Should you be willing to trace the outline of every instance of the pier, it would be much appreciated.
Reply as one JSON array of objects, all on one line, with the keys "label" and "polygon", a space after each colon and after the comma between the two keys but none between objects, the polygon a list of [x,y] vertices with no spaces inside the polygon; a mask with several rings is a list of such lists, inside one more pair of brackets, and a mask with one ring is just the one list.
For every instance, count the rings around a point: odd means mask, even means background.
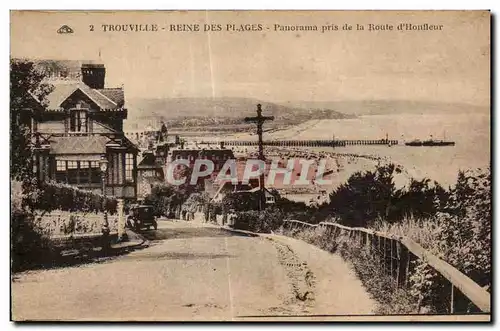
[{"label": "pier", "polygon": [[[342,147],[354,145],[398,145],[398,140],[378,139],[380,140],[268,140],[263,142],[264,145],[271,146],[294,147]],[[222,144],[225,146],[257,146],[258,142],[255,140],[212,140],[210,141],[201,141],[200,144],[218,145]]]}]

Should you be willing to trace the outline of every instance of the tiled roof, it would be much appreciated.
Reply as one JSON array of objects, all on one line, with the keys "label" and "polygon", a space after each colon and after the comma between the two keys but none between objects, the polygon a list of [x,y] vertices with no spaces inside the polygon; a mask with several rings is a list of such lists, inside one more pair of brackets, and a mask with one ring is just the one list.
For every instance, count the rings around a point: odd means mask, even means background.
[{"label": "tiled roof", "polygon": [[66,83],[64,84],[53,84],[54,89],[46,98],[48,103],[47,108],[51,110],[55,110],[60,108],[62,103],[76,90],[78,83]]},{"label": "tiled roof", "polygon": [[79,136],[59,137],[55,137],[51,138],[50,151],[51,154],[106,154],[106,145],[109,141],[108,137],[97,135],[95,136]]},{"label": "tiled roof", "polygon": [[105,88],[103,89],[98,89],[99,92],[107,97],[113,101],[121,108],[124,104],[124,93],[123,88]]},{"label": "tiled roof", "polygon": [[161,168],[161,165],[158,164],[156,160],[156,158],[153,153],[147,153],[141,161],[137,166],[138,169],[154,169]]},{"label": "tiled roof", "polygon": [[[81,82],[66,82],[64,83],[59,83],[53,84],[54,90],[47,96],[48,106],[48,110],[60,110],[62,103],[70,97],[75,91],[80,90],[86,95],[102,110],[117,110],[122,108],[123,104],[123,89],[110,89],[111,91],[101,92],[108,89],[99,90],[93,89]],[[121,97],[120,99],[118,90],[121,90]],[[109,96],[111,96],[118,99],[115,101]]]}]

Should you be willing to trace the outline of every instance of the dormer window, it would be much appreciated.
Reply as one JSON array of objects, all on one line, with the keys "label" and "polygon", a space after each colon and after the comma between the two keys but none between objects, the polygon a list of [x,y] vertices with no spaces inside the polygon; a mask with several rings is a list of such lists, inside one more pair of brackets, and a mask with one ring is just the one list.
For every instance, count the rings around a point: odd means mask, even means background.
[{"label": "dormer window", "polygon": [[70,131],[75,132],[88,132],[87,110],[86,109],[82,109],[76,108],[78,109],[72,109],[70,113]]}]

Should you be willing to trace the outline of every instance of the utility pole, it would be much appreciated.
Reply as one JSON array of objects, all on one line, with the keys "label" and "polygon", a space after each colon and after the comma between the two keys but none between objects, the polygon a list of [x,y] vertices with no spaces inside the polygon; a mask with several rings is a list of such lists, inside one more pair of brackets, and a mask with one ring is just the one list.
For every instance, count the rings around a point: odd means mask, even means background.
[{"label": "utility pole", "polygon": [[[258,160],[265,161],[264,153],[263,148],[263,132],[262,127],[264,122],[268,120],[270,121],[274,120],[274,116],[262,116],[261,104],[257,104],[257,116],[253,117],[247,117],[243,120],[246,122],[257,123],[258,147],[259,153]],[[264,173],[262,173],[259,180],[260,198],[259,210],[263,210],[265,206],[265,189],[264,182],[265,178]]]}]

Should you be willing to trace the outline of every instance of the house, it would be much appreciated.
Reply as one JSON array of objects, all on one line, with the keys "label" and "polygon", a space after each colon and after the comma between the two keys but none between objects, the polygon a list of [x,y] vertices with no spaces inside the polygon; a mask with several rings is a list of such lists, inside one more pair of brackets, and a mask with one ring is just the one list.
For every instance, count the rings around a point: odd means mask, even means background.
[{"label": "house", "polygon": [[[211,203],[217,203],[222,202],[225,196],[230,193],[237,194],[241,193],[244,194],[249,194],[257,196],[260,192],[259,184],[257,179],[250,179],[248,184],[244,184],[240,181],[236,184],[234,184],[229,181],[224,182],[218,189],[213,196]],[[265,199],[267,204],[274,204],[276,201],[275,197],[269,189],[264,188]]]},{"label": "house", "polygon": [[[71,66],[49,66],[46,71],[50,72],[50,82],[54,87],[53,91],[47,96],[47,108],[37,107],[33,109],[31,126],[35,155],[35,173],[41,179],[67,183],[84,189],[102,193],[102,183],[99,162],[104,157],[108,162],[106,188],[107,195],[134,201],[137,195],[137,147],[125,137],[123,130],[123,122],[127,117],[127,109],[125,108],[123,88],[105,88],[105,68],[103,64],[82,63],[79,74],[74,73],[75,65]],[[46,63],[42,62],[38,64],[43,67]]]},{"label": "house", "polygon": [[138,199],[143,200],[147,195],[151,193],[151,189],[154,184],[164,182],[164,171],[162,166],[155,155],[153,151],[146,150],[148,151],[143,152],[143,156],[142,160],[138,163],[137,168],[138,197]]},{"label": "house", "polygon": [[196,160],[199,159],[206,159],[211,160],[214,164],[214,174],[218,173],[222,168],[226,161],[230,159],[234,159],[234,155],[232,150],[223,148],[217,149],[187,149],[182,146],[178,149],[171,149],[168,153],[167,159],[167,163],[180,159],[184,159],[188,160],[191,168],[193,167]]}]

